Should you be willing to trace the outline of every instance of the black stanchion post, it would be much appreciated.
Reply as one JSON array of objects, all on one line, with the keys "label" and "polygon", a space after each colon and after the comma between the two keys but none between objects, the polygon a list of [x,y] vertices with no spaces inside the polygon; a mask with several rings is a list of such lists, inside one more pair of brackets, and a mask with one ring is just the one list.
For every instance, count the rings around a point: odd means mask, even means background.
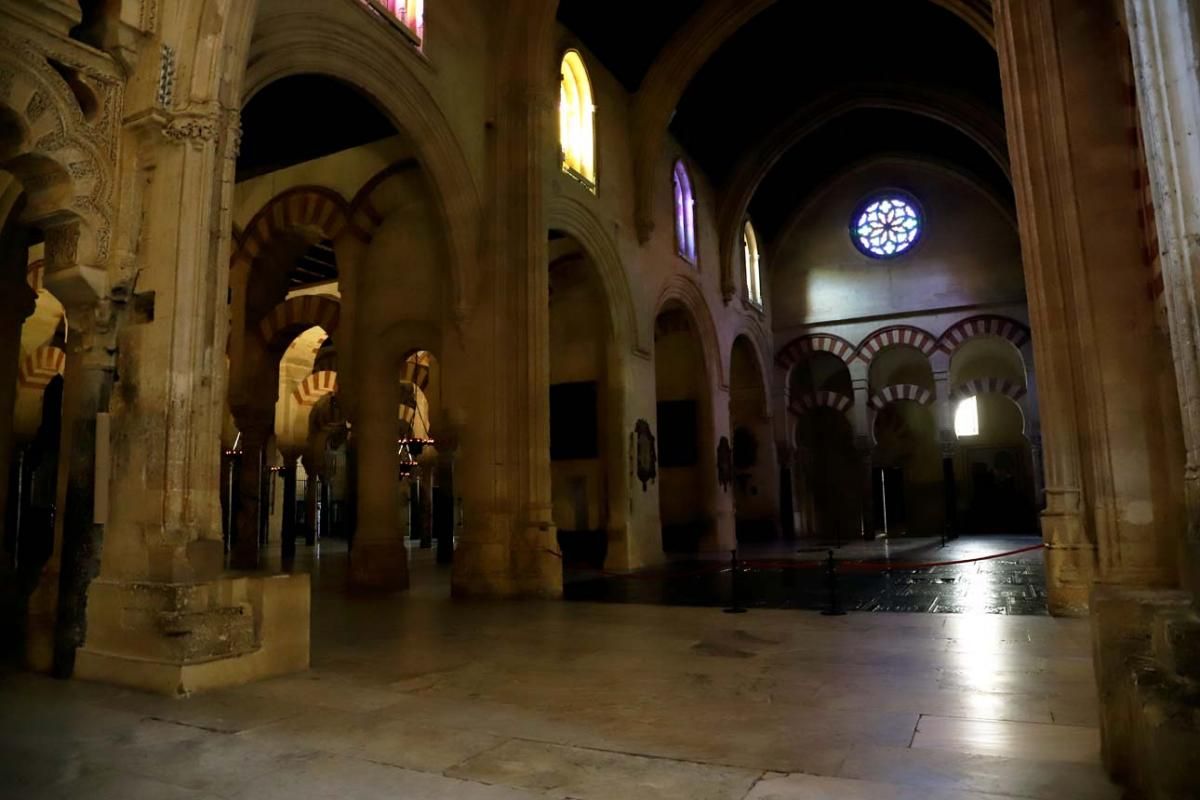
[{"label": "black stanchion post", "polygon": [[736,548],[731,553],[730,594],[730,606],[724,609],[724,613],[735,614],[746,613],[747,609],[741,606],[739,600],[739,568]]},{"label": "black stanchion post", "polygon": [[833,616],[845,615],[846,611],[841,606],[838,593],[837,578],[837,569],[833,551],[829,550],[826,565],[829,596],[829,603],[827,608],[821,612],[822,615]]}]

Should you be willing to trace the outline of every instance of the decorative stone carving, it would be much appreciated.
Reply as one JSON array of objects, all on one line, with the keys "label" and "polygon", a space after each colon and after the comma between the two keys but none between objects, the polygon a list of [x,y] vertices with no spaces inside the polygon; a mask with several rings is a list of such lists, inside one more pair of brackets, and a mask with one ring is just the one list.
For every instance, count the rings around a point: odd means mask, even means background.
[{"label": "decorative stone carving", "polygon": [[28,120],[32,123],[40,119],[48,109],[49,103],[45,95],[40,91],[35,91],[31,96],[26,106],[25,114]]},{"label": "decorative stone carving", "polygon": [[220,126],[215,119],[200,117],[180,117],[170,121],[164,128],[163,133],[169,139],[179,142],[190,141],[198,145],[203,142],[216,141],[220,133]]},{"label": "decorative stone carving", "polygon": [[156,100],[158,106],[165,109],[170,108],[173,102],[176,73],[176,58],[174,48],[164,42],[161,49],[160,68]]}]

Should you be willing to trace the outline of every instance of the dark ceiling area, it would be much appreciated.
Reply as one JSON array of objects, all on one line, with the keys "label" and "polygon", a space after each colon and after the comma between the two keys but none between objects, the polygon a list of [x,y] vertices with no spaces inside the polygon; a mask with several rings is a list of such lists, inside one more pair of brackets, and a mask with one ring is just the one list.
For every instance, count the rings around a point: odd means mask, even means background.
[{"label": "dark ceiling area", "polygon": [[577,36],[584,46],[594,54],[623,85],[630,92],[636,91],[650,66],[673,35],[702,6],[702,0],[648,0],[639,4],[636,12],[618,11],[614,5],[596,0],[560,0],[557,17],[560,23]]},{"label": "dark ceiling area", "polygon": [[[329,77],[317,75],[296,75],[271,83],[254,96],[241,112],[242,138],[236,169],[236,180],[240,181],[394,135],[396,131],[389,119],[367,98],[347,84]],[[315,119],[312,113],[313,108],[321,108],[321,119]]]},{"label": "dark ceiling area", "polygon": [[926,0],[867,1],[848,3],[816,3],[780,2],[757,17],[727,42],[694,78],[680,102],[671,130],[714,181],[723,182],[739,156],[802,107],[845,86],[889,86],[901,94],[906,86],[945,91],[976,100],[999,111],[1002,103],[997,56],[991,46],[956,16]]},{"label": "dark ceiling area", "polygon": [[[833,95],[859,96],[865,91],[882,98],[944,93],[1003,120],[998,58],[990,44],[955,14],[927,0],[860,0],[832,3],[779,0],[733,35],[692,79],[677,108],[670,129],[689,155],[717,186],[725,185],[742,158],[753,152],[775,129],[811,104]],[[774,168],[751,205],[755,218],[768,237],[821,184],[873,155],[897,154],[947,165],[976,179],[1003,200],[1012,196],[1008,179],[981,146],[949,125],[905,111],[861,110],[838,116],[802,139]],[[701,0],[657,0],[638,8],[637,25],[595,0],[562,0],[558,18],[632,91],[639,85],[662,47],[702,4]]]},{"label": "dark ceiling area", "polygon": [[930,162],[949,168],[990,192],[997,201],[1012,209],[1015,205],[1010,181],[998,164],[972,140],[954,128],[932,119],[903,112],[879,109],[863,109],[849,112],[816,130],[782,159],[762,182],[750,206],[750,213],[759,232],[765,239],[773,239],[789,221],[793,212],[805,204],[827,184],[849,170],[875,159],[895,157]]}]

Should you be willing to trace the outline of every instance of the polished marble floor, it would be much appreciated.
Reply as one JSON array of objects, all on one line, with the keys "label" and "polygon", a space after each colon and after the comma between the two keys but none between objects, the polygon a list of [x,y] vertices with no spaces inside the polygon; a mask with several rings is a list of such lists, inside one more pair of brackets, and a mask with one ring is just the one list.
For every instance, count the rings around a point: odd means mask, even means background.
[{"label": "polished marble floor", "polygon": [[0,797],[138,800],[442,798],[446,800],[545,798],[588,800],[975,800],[1013,798],[1104,800],[1120,796],[1102,774],[1087,623],[1039,615],[858,613],[836,618],[798,610],[758,610],[731,616],[712,608],[552,602],[456,603],[446,599],[446,576],[425,552],[416,554],[413,591],[406,596],[368,597],[343,594],[344,554],[332,553],[317,561],[313,616],[313,669],[307,673],[181,700],[18,674],[0,675]]},{"label": "polished marble floor", "polygon": [[[1040,536],[965,536],[945,542],[935,538],[887,539],[825,547],[799,542],[739,547],[737,604],[753,608],[824,609],[830,604],[827,573],[818,568],[830,553],[838,564],[837,590],[839,604],[848,610],[1035,615],[1047,613],[1043,551],[1038,550]],[[668,565],[622,574],[603,573],[587,568],[567,568],[565,594],[572,601],[727,606],[733,601],[728,556],[708,556],[674,560]],[[908,568],[913,565],[972,559],[1025,549],[1023,553],[973,562]]]}]

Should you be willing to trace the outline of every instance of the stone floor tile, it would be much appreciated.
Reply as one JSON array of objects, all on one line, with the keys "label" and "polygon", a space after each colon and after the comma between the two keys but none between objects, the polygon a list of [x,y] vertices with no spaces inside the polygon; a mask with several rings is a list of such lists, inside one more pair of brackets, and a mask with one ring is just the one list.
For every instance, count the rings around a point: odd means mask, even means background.
[{"label": "stone floor tile", "polygon": [[792,775],[777,775],[771,774],[763,777],[743,800],[1003,800],[1002,796],[954,790],[934,790],[868,781],[800,774]]},{"label": "stone floor tile", "polygon": [[1100,764],[1100,734],[1098,729],[1089,727],[933,716],[921,716],[911,747],[948,750],[1038,761],[1061,761]]},{"label": "stone floor tile", "polygon": [[511,800],[546,800],[544,794],[410,770],[334,755],[321,755],[293,769],[287,769],[266,775],[248,784],[237,792],[227,795],[228,800],[364,800]]},{"label": "stone floor tile", "polygon": [[191,790],[170,783],[133,774],[118,769],[103,769],[84,773],[78,776],[29,793],[6,795],[23,800],[220,800],[219,796]]},{"label": "stone floor tile", "polygon": [[521,741],[510,741],[471,759],[449,771],[448,775],[480,781],[515,786],[554,796],[562,796],[587,800],[609,800],[613,798],[654,798],[658,800],[740,800],[761,773],[755,771],[631,755],[620,753]]},{"label": "stone floor tile", "polygon": [[1121,793],[1097,766],[1079,763],[1034,761],[933,749],[862,746],[851,751],[839,770],[838,776],[919,788],[929,791],[969,791],[1040,800],[1119,800]]}]

